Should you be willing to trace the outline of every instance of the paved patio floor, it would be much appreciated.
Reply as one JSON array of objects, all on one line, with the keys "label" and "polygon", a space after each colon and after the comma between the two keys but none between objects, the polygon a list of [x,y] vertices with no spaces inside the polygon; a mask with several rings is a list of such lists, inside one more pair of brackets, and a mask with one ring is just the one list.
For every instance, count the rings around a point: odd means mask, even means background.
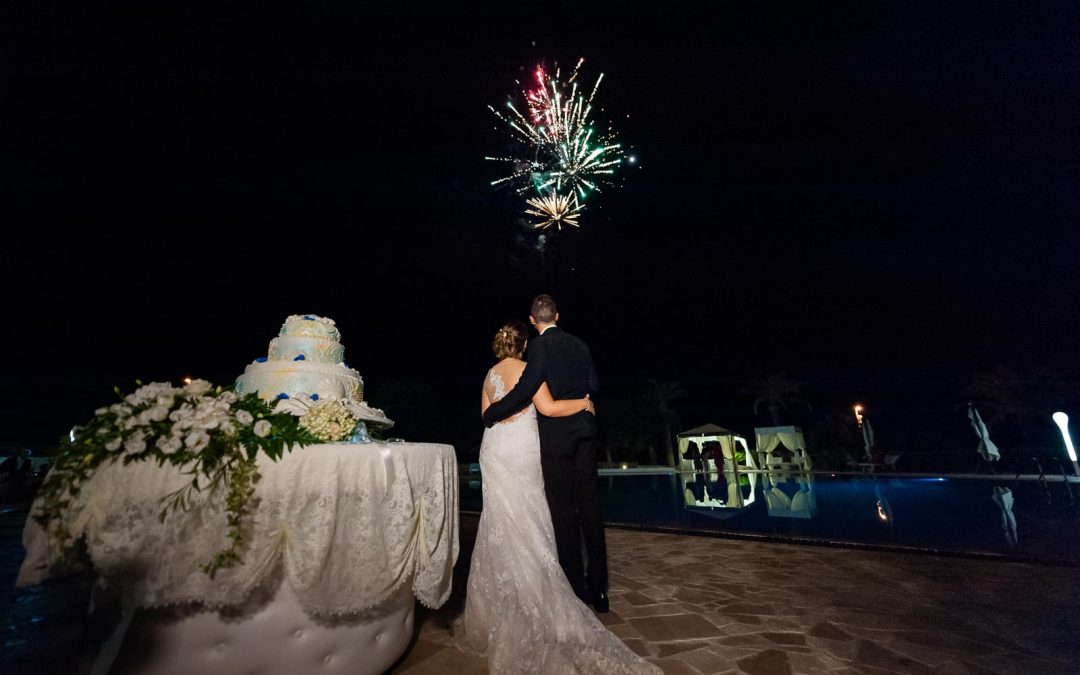
[{"label": "paved patio floor", "polygon": [[[671,674],[902,673],[982,674],[987,673],[1080,673],[1080,569],[909,553],[885,552],[609,529],[607,533],[611,576],[611,612],[599,616],[624,642]],[[451,644],[448,626],[463,608],[465,581],[477,517],[462,515],[462,547],[451,600],[437,611],[421,610],[417,639],[391,673],[472,675],[487,672],[484,661],[458,652]]]},{"label": "paved patio floor", "polygon": [[[1080,673],[1080,569],[994,561],[608,529],[612,611],[600,618],[628,645],[672,674],[901,673],[1038,673]],[[43,585],[18,590],[11,586],[23,555],[19,540],[26,509],[0,507],[0,625],[4,632],[0,671],[14,673],[73,673],[77,668],[90,580],[86,575],[46,581]],[[485,661],[460,653],[451,644],[448,626],[461,611],[477,517],[462,514],[462,546],[450,601],[437,611],[419,609],[416,638],[391,674],[485,674]]]}]

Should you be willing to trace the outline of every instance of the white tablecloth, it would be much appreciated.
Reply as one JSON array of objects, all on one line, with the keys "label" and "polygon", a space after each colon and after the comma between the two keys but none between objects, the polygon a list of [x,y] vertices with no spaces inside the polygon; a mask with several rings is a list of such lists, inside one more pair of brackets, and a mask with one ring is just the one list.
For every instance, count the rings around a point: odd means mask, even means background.
[{"label": "white tablecloth", "polygon": [[[189,477],[150,462],[103,465],[85,484],[67,522],[74,537],[84,535],[96,571],[106,583],[118,585],[130,607],[154,607],[194,602],[207,607],[236,606],[278,568],[305,610],[322,615],[355,614],[379,605],[406,583],[424,606],[436,608],[448,599],[458,548],[457,463],[451,445],[410,443],[377,443],[362,445],[330,444],[297,448],[276,463],[260,455],[255,511],[246,546],[240,553],[244,564],[221,570],[212,581],[199,567],[228,544],[222,493],[208,502],[204,496],[186,512],[172,512],[163,524],[158,522],[161,497],[185,484]],[[28,552],[17,581],[18,586],[41,582],[57,552],[53,540],[30,517],[22,538]]]}]

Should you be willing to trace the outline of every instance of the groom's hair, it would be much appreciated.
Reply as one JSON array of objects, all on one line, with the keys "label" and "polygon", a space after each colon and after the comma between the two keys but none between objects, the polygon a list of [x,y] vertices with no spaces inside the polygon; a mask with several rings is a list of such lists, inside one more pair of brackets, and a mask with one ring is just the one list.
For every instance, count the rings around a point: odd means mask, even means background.
[{"label": "groom's hair", "polygon": [[539,323],[552,323],[556,320],[557,308],[554,298],[546,294],[542,294],[535,297],[532,302],[530,314],[535,321]]}]

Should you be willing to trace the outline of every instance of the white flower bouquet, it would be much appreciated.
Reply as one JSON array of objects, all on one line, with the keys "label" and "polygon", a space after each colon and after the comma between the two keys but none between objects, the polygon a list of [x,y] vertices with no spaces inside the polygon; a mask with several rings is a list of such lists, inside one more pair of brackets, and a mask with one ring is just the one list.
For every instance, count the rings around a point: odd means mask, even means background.
[{"label": "white flower bouquet", "polygon": [[358,421],[343,401],[335,399],[321,399],[310,406],[300,419],[300,426],[308,431],[313,435],[328,442],[343,441],[349,439]]},{"label": "white flower bouquet", "polygon": [[328,405],[306,422],[287,412],[276,412],[254,393],[241,396],[203,380],[194,380],[180,388],[164,382],[144,385],[125,397],[117,387],[120,402],[97,410],[91,422],[74,428],[69,438],[63,440],[55,463],[42,484],[33,517],[70,552],[73,542],[64,525],[64,515],[87,478],[104,462],[155,460],[159,465],[170,464],[193,476],[189,484],[164,498],[160,517],[163,521],[173,509],[186,510],[194,493],[207,490],[213,495],[224,485],[230,544],[203,567],[211,577],[218,569],[239,563],[238,550],[244,538],[244,521],[250,510],[257,475],[255,461],[260,451],[277,461],[287,449],[340,438],[340,428],[352,421]]}]

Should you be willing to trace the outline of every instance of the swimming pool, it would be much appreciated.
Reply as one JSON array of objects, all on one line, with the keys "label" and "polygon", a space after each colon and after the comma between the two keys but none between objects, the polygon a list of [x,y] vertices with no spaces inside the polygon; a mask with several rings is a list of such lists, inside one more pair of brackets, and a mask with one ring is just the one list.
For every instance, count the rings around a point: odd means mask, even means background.
[{"label": "swimming pool", "polygon": [[[965,477],[862,474],[856,475],[790,471],[786,472],[658,473],[605,472],[598,478],[606,523],[616,525],[853,545],[927,550],[943,553],[983,554],[1080,565],[1080,483],[1066,483],[1060,476],[1048,481],[1008,477]],[[461,509],[481,510],[482,502],[480,476],[462,476]]]}]

